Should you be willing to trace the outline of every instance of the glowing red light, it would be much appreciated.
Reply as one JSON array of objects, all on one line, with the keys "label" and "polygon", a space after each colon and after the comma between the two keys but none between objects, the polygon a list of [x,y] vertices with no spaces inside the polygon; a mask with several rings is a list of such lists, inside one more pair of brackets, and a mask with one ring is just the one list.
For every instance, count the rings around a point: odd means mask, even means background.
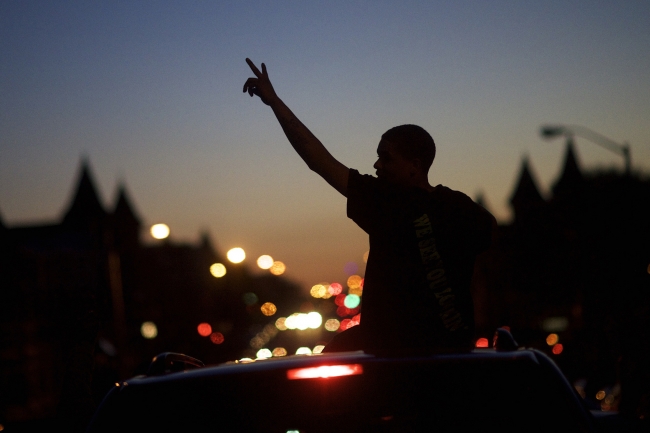
[{"label": "glowing red light", "polygon": [[359,364],[351,364],[347,365],[335,365],[312,367],[293,369],[287,371],[287,378],[291,380],[300,379],[327,378],[363,374],[363,367]]},{"label": "glowing red light", "polygon": [[334,296],[337,295],[341,294],[342,290],[342,285],[338,283],[333,283],[329,285],[328,290],[330,294]]},{"label": "glowing red light", "polygon": [[361,318],[361,313],[359,313],[352,317],[351,321],[357,324],[357,325],[360,324]]},{"label": "glowing red light", "polygon": [[219,344],[223,343],[225,338],[224,338],[223,334],[219,332],[215,332],[210,335],[210,340],[215,344]]},{"label": "glowing red light", "polygon": [[341,293],[342,294],[338,294],[335,298],[335,304],[340,307],[343,306],[344,306],[344,302],[346,297],[346,295]]},{"label": "glowing red light", "polygon": [[197,326],[197,330],[200,336],[206,337],[208,336],[212,333],[212,329],[211,326],[207,323],[202,323]]},{"label": "glowing red light", "polygon": [[339,331],[343,331],[349,328],[350,326],[351,320],[349,319],[343,319],[340,324]]},{"label": "glowing red light", "polygon": [[476,342],[476,347],[479,348],[485,348],[489,347],[489,342],[487,338],[481,337],[483,338],[479,338]]},{"label": "glowing red light", "polygon": [[556,344],[555,344],[552,349],[553,354],[558,355],[562,353],[563,349],[563,345],[560,343]]}]

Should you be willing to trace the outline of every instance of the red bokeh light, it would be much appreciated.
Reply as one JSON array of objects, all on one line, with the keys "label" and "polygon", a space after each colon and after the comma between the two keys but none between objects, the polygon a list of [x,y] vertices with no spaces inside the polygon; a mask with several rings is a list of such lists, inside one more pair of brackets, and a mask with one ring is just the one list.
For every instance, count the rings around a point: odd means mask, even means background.
[{"label": "red bokeh light", "polygon": [[329,285],[328,289],[329,293],[333,296],[341,294],[342,290],[343,289],[341,284],[337,283],[333,283]]},{"label": "red bokeh light", "polygon": [[350,327],[351,319],[345,319],[341,321],[340,326],[338,330],[340,332],[346,330]]},{"label": "red bokeh light", "polygon": [[338,294],[335,298],[335,304],[340,307],[343,306],[344,306],[344,302],[346,297],[346,295],[341,293],[342,294]]},{"label": "red bokeh light", "polygon": [[204,337],[208,336],[212,333],[212,329],[210,324],[204,322],[198,325],[197,328],[198,334]]},{"label": "red bokeh light", "polygon": [[553,354],[558,355],[562,353],[563,349],[563,345],[560,343],[556,344],[555,344],[552,349]]},{"label": "red bokeh light", "polygon": [[476,347],[479,348],[485,348],[489,347],[489,342],[487,338],[483,337],[480,337],[476,342]]},{"label": "red bokeh light", "polygon": [[215,344],[220,344],[224,342],[224,338],[223,334],[219,332],[215,332],[210,335],[210,340]]}]

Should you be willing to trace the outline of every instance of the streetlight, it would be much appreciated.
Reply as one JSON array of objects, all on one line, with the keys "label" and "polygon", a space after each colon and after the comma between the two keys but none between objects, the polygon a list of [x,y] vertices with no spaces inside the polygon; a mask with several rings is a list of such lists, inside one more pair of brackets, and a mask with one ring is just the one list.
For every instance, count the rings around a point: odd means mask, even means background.
[{"label": "streetlight", "polygon": [[630,147],[628,143],[620,144],[600,134],[585,127],[574,125],[547,125],[540,128],[540,133],[543,138],[549,139],[564,135],[569,141],[575,136],[580,136],[600,145],[605,148],[623,156],[625,163],[625,174],[629,176],[631,169],[631,162]]}]

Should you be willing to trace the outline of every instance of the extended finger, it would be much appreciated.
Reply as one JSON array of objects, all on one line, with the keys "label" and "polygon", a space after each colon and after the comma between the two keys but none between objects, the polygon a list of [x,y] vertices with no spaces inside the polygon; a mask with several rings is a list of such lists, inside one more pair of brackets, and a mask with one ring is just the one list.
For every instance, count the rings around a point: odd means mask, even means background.
[{"label": "extended finger", "polygon": [[261,72],[259,70],[253,63],[249,58],[246,58],[246,61],[249,66],[253,72],[258,78],[261,76]]},{"label": "extended finger", "polygon": [[261,64],[262,68],[262,73],[264,76],[268,76],[266,68],[265,63],[263,63]]}]

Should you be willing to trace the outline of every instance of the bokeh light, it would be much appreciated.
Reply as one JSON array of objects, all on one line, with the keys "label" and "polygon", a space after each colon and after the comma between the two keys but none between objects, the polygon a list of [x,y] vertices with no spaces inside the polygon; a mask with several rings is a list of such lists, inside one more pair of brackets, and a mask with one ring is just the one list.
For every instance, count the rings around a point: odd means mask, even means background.
[{"label": "bokeh light", "polygon": [[603,390],[599,390],[596,394],[595,398],[598,400],[603,400],[605,398],[606,394],[607,393]]},{"label": "bokeh light", "polygon": [[165,224],[160,223],[152,225],[150,231],[152,236],[156,239],[164,239],[168,237],[170,233],[170,228]]},{"label": "bokeh light", "polygon": [[281,317],[277,319],[275,323],[276,328],[281,331],[284,331],[288,329],[286,325],[286,319],[285,317]]},{"label": "bokeh light", "polygon": [[317,345],[313,348],[312,353],[315,354],[322,353],[325,347],[324,345]]},{"label": "bokeh light", "polygon": [[276,305],[270,302],[266,302],[261,306],[261,310],[263,314],[267,316],[271,316],[275,314],[277,310],[277,309]]},{"label": "bokeh light", "polygon": [[148,321],[143,323],[142,324],[140,330],[142,336],[147,339],[151,339],[155,338],[158,334],[157,327],[154,322]]},{"label": "bokeh light", "polygon": [[315,284],[310,290],[310,295],[315,298],[323,298],[328,292],[327,287],[322,284]]},{"label": "bokeh light", "polygon": [[270,358],[273,356],[271,351],[267,348],[263,348],[259,350],[258,350],[256,354],[256,358],[261,359],[265,359]]},{"label": "bokeh light", "polygon": [[214,277],[219,278],[223,277],[226,273],[226,266],[221,263],[215,263],[210,266],[210,272]]},{"label": "bokeh light", "polygon": [[345,297],[344,301],[344,305],[346,308],[353,309],[360,305],[360,298],[358,295],[350,294]]},{"label": "bokeh light", "polygon": [[556,344],[555,344],[552,349],[553,354],[558,355],[562,353],[563,351],[563,345],[560,343]]},{"label": "bokeh light", "polygon": [[328,288],[329,293],[333,296],[336,296],[342,293],[343,288],[341,284],[336,282],[331,284],[330,284]]},{"label": "bokeh light", "polygon": [[246,292],[242,297],[244,303],[249,306],[255,304],[258,300],[258,296],[254,293],[250,292]]},{"label": "bokeh light", "polygon": [[280,261],[274,261],[272,266],[270,268],[270,272],[274,275],[281,275],[286,271],[286,267],[284,263]]},{"label": "bokeh light", "polygon": [[352,275],[347,279],[347,284],[348,288],[353,289],[361,287],[362,279],[359,275]]},{"label": "bokeh light", "polygon": [[554,333],[552,333],[548,335],[546,339],[546,343],[550,346],[553,346],[558,343],[559,339],[558,335]]},{"label": "bokeh light", "polygon": [[369,251],[366,251],[363,255],[363,259],[364,263],[367,263],[369,255]]},{"label": "bokeh light", "polygon": [[211,334],[210,337],[211,342],[215,344],[219,344],[223,343],[225,339],[222,333],[218,332],[215,332]]},{"label": "bokeh light", "polygon": [[257,264],[259,268],[266,270],[271,268],[274,262],[272,257],[268,255],[261,255],[257,260]]},{"label": "bokeh light", "polygon": [[340,324],[339,320],[335,319],[328,319],[325,323],[324,328],[328,331],[333,332],[338,330],[340,326]]},{"label": "bokeh light", "polygon": [[285,356],[287,355],[287,351],[285,348],[281,347],[276,347],[278,348],[273,349],[272,354],[274,357],[280,357]]},{"label": "bokeh light", "polygon": [[210,324],[203,322],[204,323],[200,323],[197,327],[198,334],[204,337],[210,336],[212,332],[212,328]]},{"label": "bokeh light", "polygon": [[296,355],[311,355],[312,353],[311,349],[307,347],[299,347],[296,352]]},{"label": "bokeh light", "polygon": [[344,272],[348,275],[356,274],[358,271],[358,265],[354,262],[349,262],[345,264],[344,268]]},{"label": "bokeh light", "polygon": [[485,348],[489,347],[489,342],[487,338],[483,337],[482,337],[478,339],[477,340],[475,346],[478,348]]},{"label": "bokeh light", "polygon": [[227,257],[230,262],[235,263],[240,263],[244,260],[246,256],[244,250],[241,248],[238,247],[230,249],[227,253]]},{"label": "bokeh light", "polygon": [[311,312],[306,315],[307,319],[307,323],[308,327],[312,329],[316,329],[320,327],[322,323],[322,315],[317,312]]}]

